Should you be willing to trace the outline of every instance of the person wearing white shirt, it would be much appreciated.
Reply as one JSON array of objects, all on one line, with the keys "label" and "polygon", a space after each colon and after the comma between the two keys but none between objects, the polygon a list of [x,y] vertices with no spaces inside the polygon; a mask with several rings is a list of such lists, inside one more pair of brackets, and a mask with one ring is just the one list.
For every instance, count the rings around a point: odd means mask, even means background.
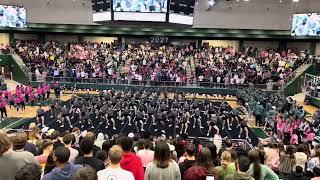
[{"label": "person wearing white shirt", "polygon": [[97,172],[98,180],[134,180],[134,177],[132,173],[121,168],[120,166],[120,162],[122,158],[123,152],[122,148],[118,145],[115,145],[111,147],[108,153],[108,157],[109,165],[106,169],[102,170],[101,170]]}]

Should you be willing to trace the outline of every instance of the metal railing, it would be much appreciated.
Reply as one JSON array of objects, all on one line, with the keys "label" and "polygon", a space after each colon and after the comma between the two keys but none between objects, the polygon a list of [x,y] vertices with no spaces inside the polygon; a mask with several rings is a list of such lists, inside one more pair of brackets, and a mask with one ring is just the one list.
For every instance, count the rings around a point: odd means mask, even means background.
[{"label": "metal railing", "polygon": [[[28,78],[29,73],[30,74],[31,74],[31,70],[29,68],[23,61],[19,55],[14,52],[11,53],[12,58],[13,58],[20,68],[25,74]],[[29,79],[30,81],[30,76]]]},{"label": "metal railing", "polygon": [[285,76],[284,82],[284,84],[283,88],[285,86],[294,79],[295,79],[298,74],[298,71],[303,67],[305,67],[303,66],[307,64],[311,64],[313,63],[313,59],[308,59],[305,61],[296,69],[290,74],[286,77]]},{"label": "metal railing", "polygon": [[[196,81],[198,82],[192,82],[192,83],[188,81],[186,82],[164,81],[142,80],[131,80],[123,79],[101,78],[82,78],[70,77],[56,76],[58,77],[50,76],[45,76],[47,77],[39,76],[38,77],[33,73],[32,72],[29,76],[30,78],[30,82],[35,82],[39,83],[46,82],[53,82],[57,81],[60,83],[74,83],[76,84],[81,83],[85,84],[112,85],[134,85],[147,86],[170,87],[184,87],[188,86],[188,87],[211,88],[234,89],[242,89],[246,88],[259,89],[268,89],[269,84],[232,84],[218,83],[202,82]],[[276,85],[278,84],[276,83],[271,83]],[[275,85],[271,85],[272,88]]]},{"label": "metal railing", "polygon": [[[247,151],[252,149],[253,147],[253,145],[246,140],[242,139],[231,139],[232,143],[233,143],[233,147],[236,149],[242,149]],[[201,144],[205,144],[209,142],[216,143],[218,143],[221,148],[225,147],[225,140],[227,139],[221,138],[217,139],[206,137],[197,137],[201,142]],[[194,137],[188,137],[188,142],[191,143],[196,138]]]}]

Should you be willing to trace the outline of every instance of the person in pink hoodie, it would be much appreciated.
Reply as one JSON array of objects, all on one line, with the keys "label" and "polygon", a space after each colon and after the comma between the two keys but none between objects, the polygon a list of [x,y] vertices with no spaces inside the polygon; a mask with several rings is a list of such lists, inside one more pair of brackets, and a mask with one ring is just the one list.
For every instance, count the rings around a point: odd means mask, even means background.
[{"label": "person in pink hoodie", "polygon": [[41,98],[41,97],[43,93],[42,87],[39,85],[36,91],[36,92],[38,95],[38,102],[40,102]]}]

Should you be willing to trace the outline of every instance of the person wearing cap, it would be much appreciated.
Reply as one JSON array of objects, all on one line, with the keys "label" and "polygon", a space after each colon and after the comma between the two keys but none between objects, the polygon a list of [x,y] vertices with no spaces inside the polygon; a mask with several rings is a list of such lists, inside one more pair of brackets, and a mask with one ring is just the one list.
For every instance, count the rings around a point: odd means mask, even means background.
[{"label": "person wearing cap", "polygon": [[42,149],[43,153],[40,155],[35,157],[37,161],[38,161],[42,168],[44,168],[45,164],[46,166],[47,160],[47,159],[49,155],[53,150],[53,143],[49,140],[44,140],[42,143]]}]

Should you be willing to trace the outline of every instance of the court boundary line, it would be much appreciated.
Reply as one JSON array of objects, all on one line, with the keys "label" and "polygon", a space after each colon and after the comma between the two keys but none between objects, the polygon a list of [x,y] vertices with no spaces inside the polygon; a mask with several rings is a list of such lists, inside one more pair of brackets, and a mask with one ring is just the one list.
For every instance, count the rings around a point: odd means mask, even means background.
[{"label": "court boundary line", "polygon": [[22,122],[20,121],[24,120],[28,118],[22,118],[4,127],[3,129],[6,129],[11,126],[18,123],[18,122]]}]

